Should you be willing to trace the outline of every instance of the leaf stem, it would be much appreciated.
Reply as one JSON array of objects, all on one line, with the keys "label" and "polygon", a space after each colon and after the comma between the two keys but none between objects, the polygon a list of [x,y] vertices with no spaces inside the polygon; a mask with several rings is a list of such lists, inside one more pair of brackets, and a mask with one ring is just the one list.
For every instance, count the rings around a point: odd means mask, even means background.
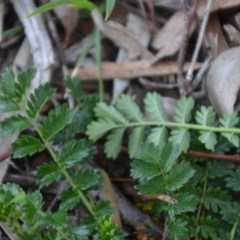
[{"label": "leaf stem", "polygon": [[[73,189],[77,189],[77,187],[75,183],[73,182],[71,177],[69,173],[64,169],[63,169],[59,166],[57,157],[51,145],[48,141],[43,138],[41,132],[36,124],[32,123],[35,129],[42,141],[48,151],[56,164],[58,165],[60,170],[66,179]],[[83,191],[78,190],[77,192],[79,197],[85,206],[91,214],[93,217],[95,214],[95,213],[92,206],[90,201],[86,198],[82,192]]]},{"label": "leaf stem", "polygon": [[240,128],[228,128],[220,127],[204,126],[196,124],[185,123],[167,122],[131,122],[133,123],[128,123],[120,124],[116,125],[110,129],[109,130],[109,131],[116,128],[139,127],[137,126],[151,126],[166,127],[170,127],[183,128],[195,130],[212,132],[225,133],[231,133],[240,134]]},{"label": "leaf stem", "polygon": [[196,218],[196,233],[195,240],[196,240],[200,239],[198,237],[198,233],[197,228],[198,230],[199,221],[201,216],[202,210],[204,199],[204,198],[206,194],[208,179],[208,169],[206,165],[206,170],[204,178],[204,184],[201,196],[201,198],[197,213]]},{"label": "leaf stem", "polygon": [[[231,231],[230,236],[230,240],[234,240],[234,238],[238,224],[239,224],[239,218],[234,224]],[[240,217],[240,214],[239,215]]]}]

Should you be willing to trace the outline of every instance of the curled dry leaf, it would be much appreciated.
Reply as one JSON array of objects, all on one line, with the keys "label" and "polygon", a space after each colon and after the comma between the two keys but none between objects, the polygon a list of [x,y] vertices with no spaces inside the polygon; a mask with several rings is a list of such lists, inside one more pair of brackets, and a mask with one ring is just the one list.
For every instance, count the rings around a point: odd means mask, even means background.
[{"label": "curled dry leaf", "polygon": [[116,198],[116,195],[114,191],[114,188],[108,175],[104,170],[101,170],[101,173],[104,180],[104,184],[103,185],[102,190],[100,193],[101,197],[106,200],[108,200],[111,204],[111,205],[114,209],[115,210],[113,215],[112,218],[114,224],[115,224],[120,228],[122,228],[122,226],[120,214],[119,209],[118,202]]},{"label": "curled dry leaf", "polygon": [[[128,16],[128,20],[126,26],[126,28],[133,37],[137,38],[139,45],[140,43],[143,47],[147,47],[149,43],[150,39],[150,30],[148,24],[144,19],[133,14],[129,14]],[[113,94],[112,103],[115,103],[117,99],[124,90],[128,87],[129,83],[130,82],[125,79],[116,79],[118,78],[114,79],[113,90]],[[117,57],[117,62],[123,62],[127,60],[128,56],[125,50],[124,49],[120,49],[120,50]]]},{"label": "curled dry leaf", "polygon": [[235,45],[235,46],[240,44],[240,32],[233,26],[229,24],[227,24],[223,26],[224,29],[227,34],[228,37],[231,42],[231,44]]},{"label": "curled dry leaf", "polygon": [[[214,0],[211,8],[211,12],[215,12],[217,11],[235,7],[240,6],[240,1],[238,0]],[[207,1],[205,0],[201,0],[198,7],[197,12],[199,17],[202,18],[204,14],[204,10],[207,3]]]},{"label": "curled dry leaf", "polygon": [[222,30],[219,19],[218,15],[216,13],[212,13],[209,18],[206,29],[206,34],[208,35],[209,39],[210,48],[212,51],[212,52],[211,56],[215,58],[217,56],[222,52],[228,49],[229,48]]},{"label": "curled dry leaf", "polygon": [[240,28],[240,13],[239,13],[234,16],[234,20],[239,30]]},{"label": "curled dry leaf", "polygon": [[129,32],[125,27],[115,22],[111,21],[109,21],[105,22],[102,17],[98,10],[96,10],[96,9],[92,11],[92,17],[95,24],[101,31],[104,35],[110,39],[118,46],[126,50],[128,53],[130,59],[143,58],[150,59],[152,58],[152,54],[137,41]]},{"label": "curled dry leaf", "polygon": [[240,47],[236,47],[227,50],[221,53],[213,62],[208,73],[207,78],[207,82],[206,87],[207,85],[208,96],[211,103],[214,107],[216,111],[219,115],[223,115],[225,113],[232,113],[234,109],[234,105],[236,101],[240,86],[240,70],[239,66],[240,58]]},{"label": "curled dry leaf", "polygon": [[65,41],[65,45],[67,45],[70,39],[70,37],[75,28],[77,24],[78,18],[78,13],[77,9],[71,8],[66,5],[62,5],[54,9],[54,11],[56,15],[57,15],[65,29],[66,33],[64,43]]},{"label": "curled dry leaf", "polygon": [[[153,60],[154,63],[163,58],[169,56],[176,54],[180,47],[184,37],[185,33],[186,25],[185,16],[183,12],[182,11],[178,11],[173,15],[165,25],[157,34],[153,41],[152,46],[154,48],[159,50],[159,51],[156,55]],[[192,33],[195,27],[195,23],[194,25],[193,23],[190,29],[190,34]]]}]

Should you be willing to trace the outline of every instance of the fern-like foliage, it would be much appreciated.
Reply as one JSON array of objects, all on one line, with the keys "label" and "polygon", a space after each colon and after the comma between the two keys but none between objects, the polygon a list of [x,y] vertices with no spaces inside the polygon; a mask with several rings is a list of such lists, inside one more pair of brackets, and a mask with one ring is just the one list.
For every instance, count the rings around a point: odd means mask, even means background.
[{"label": "fern-like foliage", "polygon": [[[95,148],[89,140],[77,140],[74,138],[76,133],[85,128],[83,125],[79,124],[79,119],[83,119],[86,124],[91,114],[90,107],[97,101],[77,99],[75,100],[82,102],[93,102],[87,107],[77,105],[76,109],[70,110],[66,104],[58,105],[49,111],[45,117],[40,115],[46,103],[53,100],[56,91],[48,84],[41,85],[29,95],[30,86],[35,74],[35,69],[29,69],[15,76],[12,69],[8,69],[3,76],[0,83],[0,112],[12,112],[10,117],[1,122],[1,136],[6,138],[30,128],[35,130],[35,135],[21,135],[12,145],[14,158],[21,158],[29,156],[47,149],[53,161],[42,165],[38,168],[36,176],[39,189],[61,179],[65,179],[68,183],[70,187],[67,191],[63,192],[59,198],[60,202],[58,211],[55,213],[43,210],[43,199],[39,191],[27,195],[19,186],[12,184],[3,185],[0,189],[0,221],[10,224],[10,226],[20,239],[88,239],[91,234],[101,236],[109,230],[112,233],[105,239],[109,240],[118,235],[120,240],[124,236],[110,220],[112,212],[109,206],[102,207],[102,212],[108,210],[108,214],[102,215],[98,214],[98,206],[93,204],[87,193],[90,190],[98,190],[102,183],[102,178],[98,171],[83,168],[82,164],[89,160],[91,160],[96,152]],[[79,206],[79,204],[84,204],[91,216],[92,221],[80,227],[72,228],[68,228],[67,211]],[[68,78],[68,85],[74,88],[76,85]],[[75,127],[76,121],[80,126]]]},{"label": "fern-like foliage", "polygon": [[128,95],[122,95],[117,102],[115,106],[109,106],[102,102],[97,105],[94,111],[97,119],[89,124],[87,130],[87,134],[91,140],[96,141],[107,134],[107,140],[105,144],[105,153],[110,158],[116,158],[119,154],[126,129],[131,129],[129,137],[129,143],[128,147],[130,155],[133,159],[135,153],[142,145],[146,138],[156,146],[160,146],[166,142],[170,142],[179,145],[180,150],[186,152],[189,148],[192,131],[198,134],[199,141],[209,150],[214,150],[217,144],[219,135],[223,137],[235,147],[239,147],[239,138],[240,130],[237,128],[238,120],[236,113],[229,115],[225,115],[219,119],[219,126],[216,126],[216,114],[212,107],[201,106],[195,113],[195,119],[192,118],[195,104],[192,98],[183,97],[179,100],[175,110],[174,121],[172,122],[168,121],[167,117],[162,104],[161,96],[155,92],[147,94],[144,100],[144,112],[148,113],[145,118],[136,104]]}]

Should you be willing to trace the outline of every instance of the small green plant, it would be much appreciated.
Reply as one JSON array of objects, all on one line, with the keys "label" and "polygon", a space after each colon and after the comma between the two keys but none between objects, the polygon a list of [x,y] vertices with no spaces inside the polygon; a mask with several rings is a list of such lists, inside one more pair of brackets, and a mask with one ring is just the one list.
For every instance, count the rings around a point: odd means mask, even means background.
[{"label": "small green plant", "polygon": [[[133,160],[131,167],[131,176],[139,181],[136,187],[139,193],[156,200],[153,210],[154,214],[161,222],[165,222],[165,237],[176,240],[199,239],[225,239],[236,240],[240,238],[239,222],[240,218],[240,204],[236,201],[235,194],[239,191],[240,173],[233,163],[212,161],[190,157],[185,154],[189,149],[206,149],[217,152],[223,153],[231,148],[239,148],[239,119],[236,113],[225,115],[217,121],[216,114],[212,107],[201,106],[195,109],[194,99],[184,97],[179,100],[175,110],[174,121],[169,121],[163,107],[161,96],[156,93],[148,93],[144,100],[144,110],[147,114],[146,118],[136,103],[127,95],[121,96],[115,106],[109,106],[103,102],[98,103],[94,111],[97,119],[88,125],[87,132],[91,140],[95,141],[106,135],[105,152],[109,158],[116,158],[121,150],[123,137],[126,137],[126,130],[130,128],[129,142],[128,147],[130,156]],[[165,195],[165,201],[158,201],[163,199]]]},{"label": "small green plant", "polygon": [[[216,126],[216,114],[212,107],[201,106],[195,113],[194,108],[195,103],[192,97],[188,98],[184,97],[179,100],[175,110],[174,121],[169,121],[163,108],[161,96],[156,93],[148,93],[144,100],[144,111],[148,114],[145,118],[138,105],[133,101],[129,95],[122,95],[116,103],[116,107],[110,106],[103,102],[98,103],[95,109],[95,114],[98,119],[92,122],[88,127],[87,133],[90,139],[95,141],[107,134],[107,140],[105,146],[105,153],[110,158],[116,158],[120,150],[124,133],[128,128],[132,130],[129,139],[129,153],[132,158],[136,152],[144,142],[146,138],[156,146],[162,145],[169,141],[179,146],[179,148],[185,152],[189,149],[191,141],[198,134],[198,144],[201,143],[208,149],[213,151],[217,147],[217,143],[222,141],[221,137],[225,139],[232,146],[239,147],[239,139],[240,129],[236,127],[239,122],[239,118],[236,113],[230,114],[225,114],[219,121],[219,126]],[[196,117],[192,120],[193,115]]]},{"label": "small green plant", "polygon": [[[40,85],[33,93],[29,93],[31,82],[35,75],[35,69],[29,69],[15,76],[13,69],[7,69],[0,82],[0,113],[11,112],[12,115],[1,122],[1,137],[7,138],[24,130],[31,129],[35,131],[35,135],[22,135],[12,144],[13,148],[13,158],[23,158],[44,150],[49,152],[52,158],[52,163],[45,163],[38,168],[36,177],[40,189],[58,180],[65,179],[69,185],[69,189],[63,192],[59,197],[60,204],[56,212],[45,211],[43,198],[39,190],[30,194],[26,194],[19,186],[10,183],[3,185],[0,189],[0,221],[5,222],[10,226],[20,239],[88,239],[88,237],[94,235],[99,236],[99,239],[122,239],[124,235],[117,228],[111,221],[112,210],[109,204],[101,201],[94,203],[89,196],[88,191],[94,189],[98,189],[101,185],[102,179],[100,174],[96,170],[86,169],[83,166],[86,162],[92,159],[96,151],[92,143],[85,139],[75,140],[75,134],[83,131],[91,115],[91,108],[96,102],[96,98],[92,97],[84,97],[79,94],[80,89],[79,84],[69,78],[66,83],[72,95],[76,97],[77,105],[75,109],[70,110],[66,104],[56,106],[46,116],[42,116],[41,112],[46,103],[50,101],[54,98],[55,92],[48,84]],[[81,221],[79,225],[70,227],[68,225],[67,212],[81,205],[85,206],[89,213],[89,217]],[[105,236],[104,231],[108,232],[109,228],[111,231]]]}]

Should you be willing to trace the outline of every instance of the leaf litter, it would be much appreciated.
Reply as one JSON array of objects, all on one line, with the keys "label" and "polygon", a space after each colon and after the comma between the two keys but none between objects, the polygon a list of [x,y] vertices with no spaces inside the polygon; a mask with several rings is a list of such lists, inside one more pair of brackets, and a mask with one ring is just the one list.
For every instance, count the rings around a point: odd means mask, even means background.
[{"label": "leaf litter", "polygon": [[[82,17],[84,13],[71,9],[66,5],[55,9],[56,18],[63,25],[59,27],[57,21],[53,21],[58,35],[54,37],[52,32],[45,29],[51,29],[47,23],[43,21],[45,17],[41,15],[39,22],[29,25],[24,17],[30,13],[25,11],[28,6],[26,2],[26,8],[20,8],[16,1],[12,0],[11,3],[4,3],[5,8],[11,11],[10,4],[15,8],[18,15],[13,21],[16,25],[21,21],[26,32],[26,40],[29,44],[25,49],[21,59],[27,59],[21,62],[16,54],[21,48],[22,41],[20,37],[15,45],[11,42],[15,36],[0,41],[0,68],[2,73],[6,65],[14,62],[16,67],[26,68],[32,64],[28,57],[29,51],[32,55],[33,61],[39,72],[39,76],[46,76],[45,81],[50,81],[52,73],[55,79],[63,79],[68,73],[72,75],[76,62],[66,59],[75,59],[68,51],[72,45],[80,43],[84,38],[90,39],[89,31],[93,30],[94,26],[98,27],[102,34],[102,77],[106,88],[105,95],[115,103],[122,92],[132,93],[133,97],[143,105],[142,96],[149,90],[157,91],[164,95],[163,100],[164,109],[169,119],[174,117],[174,109],[180,93],[177,77],[180,67],[179,54],[186,40],[186,53],[182,62],[184,74],[188,71],[202,21],[207,1],[200,1],[196,10],[197,18],[192,22],[187,22],[186,13],[178,0],[165,1],[161,0],[149,1],[140,1],[142,5],[128,1],[118,2],[109,20],[105,21],[98,11],[93,11],[89,17]],[[238,0],[214,1],[210,10],[211,14],[207,24],[207,29],[204,36],[204,40],[201,45],[201,50],[194,68],[194,78],[202,66],[205,59],[211,56],[212,62],[208,71],[204,73],[198,86],[187,94],[196,97],[198,92],[202,92],[200,101],[209,102],[220,116],[233,112],[237,101],[240,85],[239,69],[240,55],[239,39],[240,25],[239,14],[234,14],[240,11],[240,4]],[[84,88],[88,91],[97,91],[98,70],[94,55],[94,46],[90,46],[86,53],[90,66],[84,64],[75,71],[77,76],[81,78]],[[108,164],[104,165],[108,170],[108,175],[114,178],[121,177],[128,167],[125,162],[122,166]],[[36,36],[46,36],[43,45],[53,39],[48,54],[36,51],[34,40]],[[143,87],[139,83],[142,77],[153,83],[163,83],[167,85],[175,84],[177,89],[155,88],[153,84]],[[9,27],[5,19],[9,18],[8,11],[0,11],[0,37]],[[27,172],[30,176],[37,166],[27,163],[26,167],[18,163],[16,167],[19,176]],[[7,172],[9,160],[1,163],[0,181]],[[118,204],[114,198],[113,188],[105,186],[105,190],[114,203]],[[1,156],[11,144],[1,140]],[[141,139],[144,133],[140,127],[136,132],[131,133]],[[191,27],[187,39],[183,37],[188,23]],[[63,86],[61,81],[51,80],[55,86]],[[140,221],[131,222],[128,217],[129,224],[136,227]],[[81,44],[77,51],[84,52],[84,44]],[[39,24],[45,28],[37,30],[34,24]],[[53,72],[53,66],[61,70],[57,74]],[[18,183],[24,185],[24,179],[19,177]],[[124,81],[123,85],[119,86],[116,80]],[[121,225],[117,211],[116,222]],[[141,215],[141,219],[147,219],[149,215]],[[108,185],[110,181],[108,176],[104,173]],[[35,165],[43,163],[43,159],[34,159],[40,162]],[[150,14],[150,7],[152,7],[154,14]],[[154,226],[154,221],[150,221],[149,225]],[[64,93],[61,93],[61,100],[64,99]],[[11,175],[12,166],[7,174]],[[42,82],[38,80],[35,87]],[[136,142],[131,144],[137,148]],[[171,200],[171,195],[165,197]],[[10,46],[5,50],[3,46]],[[54,56],[57,61],[52,61]],[[122,201],[118,206],[122,207]],[[138,216],[138,212],[132,211]],[[226,17],[226,14],[233,17]],[[181,134],[188,134],[186,131]],[[42,50],[42,44],[39,43]]]}]

